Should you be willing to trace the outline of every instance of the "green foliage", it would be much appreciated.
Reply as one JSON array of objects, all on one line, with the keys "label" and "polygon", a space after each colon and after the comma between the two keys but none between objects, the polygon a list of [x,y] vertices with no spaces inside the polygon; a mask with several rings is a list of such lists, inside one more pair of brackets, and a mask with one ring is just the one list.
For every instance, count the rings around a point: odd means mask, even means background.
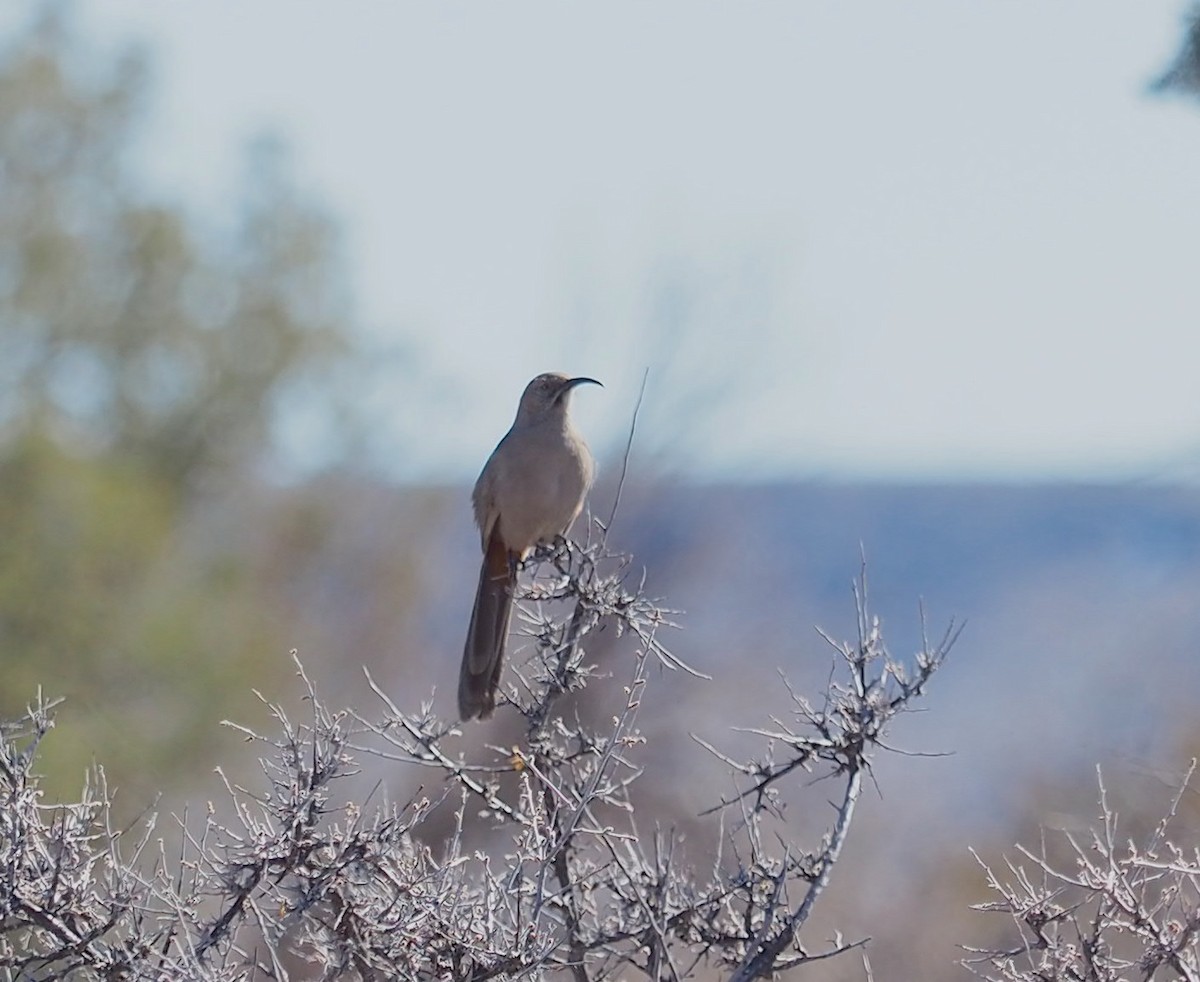
[{"label": "green foliage", "polygon": [[54,790],[66,792],[93,755],[104,758],[111,780],[136,799],[184,773],[189,760],[212,765],[214,722],[249,711],[250,687],[286,669],[287,631],[251,581],[251,559],[238,545],[193,549],[197,516],[252,476],[278,464],[280,409],[298,392],[328,420],[323,431],[345,447],[354,443],[346,412],[339,413],[340,385],[353,361],[331,222],[289,184],[280,148],[261,141],[249,155],[245,189],[232,213],[203,226],[183,208],[148,199],[128,158],[149,79],[144,55],[132,50],[108,56],[89,50],[71,30],[67,8],[47,4],[24,32],[0,48],[0,649],[5,683],[0,689],[0,713],[13,715],[43,687],[48,696],[67,695],[57,753],[47,760]]},{"label": "green foliage", "polygon": [[182,489],[210,471],[253,460],[270,448],[277,404],[289,389],[323,373],[331,378],[339,357],[348,351],[339,320],[344,301],[335,262],[333,228],[320,211],[302,200],[286,182],[282,154],[265,142],[252,153],[240,212],[227,235],[197,227],[182,210],[143,200],[125,155],[147,79],[142,57],[129,52],[100,67],[77,45],[59,13],[49,12],[0,57],[0,290],[0,387],[5,393],[0,422],[8,442],[27,434],[47,434],[79,451],[130,456]]}]

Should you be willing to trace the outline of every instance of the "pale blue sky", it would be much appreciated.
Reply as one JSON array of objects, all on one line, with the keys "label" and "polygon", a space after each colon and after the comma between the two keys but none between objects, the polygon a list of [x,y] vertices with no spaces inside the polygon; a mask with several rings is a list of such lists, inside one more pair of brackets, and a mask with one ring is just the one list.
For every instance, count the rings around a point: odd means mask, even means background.
[{"label": "pale blue sky", "polygon": [[[341,217],[361,317],[379,336],[412,345],[418,379],[397,376],[385,416],[408,476],[471,477],[507,424],[526,378],[549,367],[602,378],[609,387],[578,394],[577,415],[603,456],[613,457],[646,365],[652,377],[638,444],[664,466],[710,476],[1093,478],[1192,475],[1200,458],[1200,105],[1145,96],[1145,85],[1176,51],[1183,4],[1093,0],[1055,4],[934,2],[790,3],[321,3],[296,0],[84,0],[85,22],[102,37],[141,36],[157,54],[157,97],[145,137],[147,168],[160,188],[201,210],[216,207],[232,185],[241,144],[263,125],[282,131],[294,148],[299,174]],[[414,437],[431,407],[451,409],[434,440]]]}]

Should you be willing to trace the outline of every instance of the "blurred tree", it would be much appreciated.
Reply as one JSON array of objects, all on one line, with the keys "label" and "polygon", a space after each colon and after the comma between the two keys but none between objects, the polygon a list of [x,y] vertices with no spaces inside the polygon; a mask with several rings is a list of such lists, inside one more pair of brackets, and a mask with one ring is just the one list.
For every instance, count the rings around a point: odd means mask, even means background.
[{"label": "blurred tree", "polygon": [[1153,90],[1159,92],[1174,92],[1200,98],[1200,4],[1193,3],[1185,19],[1184,34],[1178,52],[1170,65],[1152,85]]},{"label": "blurred tree", "polygon": [[133,49],[107,56],[88,49],[71,28],[69,7],[48,3],[0,49],[0,642],[4,671],[0,712],[17,712],[42,684],[48,694],[69,696],[57,763],[69,775],[100,746],[113,779],[138,791],[168,785],[198,753],[210,761],[212,721],[237,714],[264,673],[285,669],[290,639],[260,594],[247,589],[247,561],[234,547],[187,551],[187,526],[203,501],[280,462],[280,416],[298,392],[321,412],[326,443],[352,447],[354,426],[339,408],[339,391],[356,357],[344,326],[347,304],[338,271],[333,224],[289,184],[280,147],[263,140],[251,151],[245,191],[228,231],[201,226],[182,209],[153,202],[140,189],[128,153],[148,81],[146,56]]},{"label": "blurred tree", "polygon": [[263,141],[252,153],[248,189],[232,240],[211,245],[180,210],[144,201],[125,156],[146,84],[145,58],[130,50],[99,66],[74,40],[60,7],[51,6],[0,54],[0,313],[5,326],[0,338],[0,433],[9,448],[34,435],[48,435],[72,451],[129,457],[177,490],[184,490],[206,472],[255,459],[269,449],[276,402],[312,370],[327,372],[347,344],[337,321],[345,306],[334,258],[332,224],[285,183],[279,149]]}]

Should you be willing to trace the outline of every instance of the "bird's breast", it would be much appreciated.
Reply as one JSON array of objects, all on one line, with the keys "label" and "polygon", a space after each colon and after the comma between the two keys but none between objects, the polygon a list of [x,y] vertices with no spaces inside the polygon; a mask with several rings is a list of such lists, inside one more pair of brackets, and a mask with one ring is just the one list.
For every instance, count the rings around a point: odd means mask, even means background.
[{"label": "bird's breast", "polygon": [[565,435],[563,440],[552,443],[547,441],[541,452],[528,455],[527,465],[518,479],[505,483],[509,493],[498,503],[503,537],[510,547],[517,551],[525,551],[565,533],[579,512],[592,479],[593,463],[583,442]]}]

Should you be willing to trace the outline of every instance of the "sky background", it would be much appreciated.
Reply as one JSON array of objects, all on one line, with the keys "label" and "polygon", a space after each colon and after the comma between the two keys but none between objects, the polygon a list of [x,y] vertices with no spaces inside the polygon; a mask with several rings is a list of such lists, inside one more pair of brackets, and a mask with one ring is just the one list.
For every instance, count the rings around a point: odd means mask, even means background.
[{"label": "sky background", "polygon": [[470,479],[510,421],[521,386],[543,369],[597,376],[608,387],[577,394],[577,417],[603,461],[617,457],[645,368],[651,373],[637,444],[652,465],[704,478],[1053,479],[1179,479],[1200,475],[1199,333],[1196,229],[1200,227],[1200,104],[1148,96],[1146,87],[1178,49],[1183,4],[1096,1],[1052,4],[694,2],[579,4],[338,4],[269,0],[247,3],[81,0],[84,25],[105,43],[141,38],[154,53],[156,85],[141,143],[142,165],[157,193],[217,215],[239,176],[242,147],[266,127],[292,145],[298,177],[340,218],[357,315],[379,345],[400,347],[412,369],[376,380],[382,428],[395,436],[394,473],[413,479]]}]

